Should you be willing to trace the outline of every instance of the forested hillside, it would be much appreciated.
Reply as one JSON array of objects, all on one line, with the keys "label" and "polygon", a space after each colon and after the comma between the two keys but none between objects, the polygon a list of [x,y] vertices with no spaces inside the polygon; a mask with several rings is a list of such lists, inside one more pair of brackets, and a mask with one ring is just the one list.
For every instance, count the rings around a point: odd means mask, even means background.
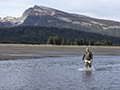
[{"label": "forested hillside", "polygon": [[78,39],[93,40],[95,42],[104,40],[111,41],[115,44],[120,44],[120,37],[114,37],[103,35],[87,32],[70,29],[62,28],[45,27],[31,26],[20,26],[20,27],[4,28],[0,28],[0,40],[2,40],[7,41],[5,40],[11,41],[18,43],[33,43],[42,44],[46,44],[49,37],[53,36],[57,36],[63,38],[63,37],[70,42],[74,42],[76,38]]}]

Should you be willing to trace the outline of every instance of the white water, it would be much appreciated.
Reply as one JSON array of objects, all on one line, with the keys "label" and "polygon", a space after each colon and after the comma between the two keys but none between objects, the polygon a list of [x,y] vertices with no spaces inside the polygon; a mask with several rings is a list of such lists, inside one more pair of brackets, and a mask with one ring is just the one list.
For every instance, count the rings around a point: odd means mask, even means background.
[{"label": "white water", "polygon": [[82,71],[96,71],[96,70],[92,65],[92,67],[87,69],[85,68],[80,68],[77,70]]}]

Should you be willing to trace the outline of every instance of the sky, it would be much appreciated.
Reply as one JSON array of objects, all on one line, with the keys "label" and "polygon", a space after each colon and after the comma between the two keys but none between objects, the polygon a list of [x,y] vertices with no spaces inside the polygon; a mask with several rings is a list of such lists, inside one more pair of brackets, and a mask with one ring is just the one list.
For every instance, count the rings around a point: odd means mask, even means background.
[{"label": "sky", "polygon": [[102,19],[118,21],[120,22],[120,0],[0,0],[0,17],[4,17],[9,16],[18,17],[22,16],[23,12],[27,9],[34,6],[34,5],[43,6],[44,6],[60,10],[70,13],[74,13],[84,15],[95,18]]}]

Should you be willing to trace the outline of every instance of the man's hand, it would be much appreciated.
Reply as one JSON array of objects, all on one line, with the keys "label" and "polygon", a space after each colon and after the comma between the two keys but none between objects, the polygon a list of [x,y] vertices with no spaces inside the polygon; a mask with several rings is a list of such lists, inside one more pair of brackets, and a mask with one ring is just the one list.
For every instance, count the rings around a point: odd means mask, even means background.
[{"label": "man's hand", "polygon": [[93,59],[89,60],[92,61],[92,60]]},{"label": "man's hand", "polygon": [[84,60],[81,61],[84,62]]}]

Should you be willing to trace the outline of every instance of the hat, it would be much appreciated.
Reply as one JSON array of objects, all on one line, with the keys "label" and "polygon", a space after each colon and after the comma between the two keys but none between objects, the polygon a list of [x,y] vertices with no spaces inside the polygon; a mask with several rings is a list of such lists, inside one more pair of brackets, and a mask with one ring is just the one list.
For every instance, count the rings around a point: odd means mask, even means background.
[{"label": "hat", "polygon": [[89,51],[89,48],[87,48],[85,49]]}]

